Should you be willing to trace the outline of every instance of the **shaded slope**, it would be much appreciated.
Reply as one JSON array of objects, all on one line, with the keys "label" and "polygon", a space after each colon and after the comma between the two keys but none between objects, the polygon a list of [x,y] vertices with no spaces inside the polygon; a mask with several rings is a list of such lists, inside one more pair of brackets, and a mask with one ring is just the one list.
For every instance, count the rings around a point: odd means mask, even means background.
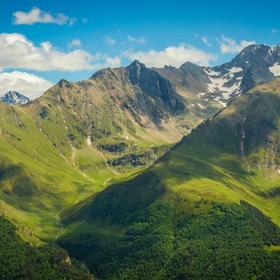
[{"label": "shaded slope", "polygon": [[187,208],[193,203],[177,197],[171,200],[154,203],[150,206],[134,213],[134,217],[124,226],[120,220],[114,218],[110,215],[104,220],[96,220],[74,224],[68,228],[68,231],[58,243],[68,250],[70,254],[86,262],[91,271],[102,279],[224,279],[251,279],[255,277],[259,279],[275,279],[279,273],[280,248],[279,229],[274,226],[268,218],[255,208],[245,203],[233,204],[210,203],[205,199],[195,204],[195,211],[188,210],[184,213],[177,214],[178,204],[184,203]]},{"label": "shaded slope", "polygon": [[[0,217],[0,276],[2,280],[19,279],[78,279],[93,279],[93,278],[82,265],[70,259],[66,251],[54,245],[48,245],[41,242],[26,228],[19,229],[7,219],[1,216]],[[23,240],[24,236],[27,240]]]}]

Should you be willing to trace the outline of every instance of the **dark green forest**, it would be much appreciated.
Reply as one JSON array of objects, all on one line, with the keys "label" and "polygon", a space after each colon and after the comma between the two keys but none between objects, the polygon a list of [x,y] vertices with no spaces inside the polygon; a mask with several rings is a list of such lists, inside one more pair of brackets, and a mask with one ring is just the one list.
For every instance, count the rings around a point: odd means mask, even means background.
[{"label": "dark green forest", "polygon": [[[0,216],[0,280],[7,280],[19,279],[23,280],[34,279],[50,280],[75,279],[80,280],[93,279],[92,277],[83,266],[76,261],[70,260],[70,259],[66,251],[56,246],[44,244],[36,240],[37,244],[32,245],[28,242],[22,239],[17,230],[16,226],[6,218]],[[23,234],[28,236],[34,242],[35,238],[27,228],[25,228]]]},{"label": "dark green forest", "polygon": [[[179,280],[190,279],[279,279],[280,271],[280,240],[279,229],[265,216],[259,210],[244,202],[240,204],[227,204],[213,203],[210,209],[207,213],[196,215],[183,215],[175,216],[172,203],[161,202],[152,206],[127,223],[122,225],[126,228],[124,235],[117,237],[113,233],[111,236],[86,233],[80,234],[70,238],[65,237],[59,243],[76,257],[85,261],[90,269],[99,277],[107,279],[175,279]],[[208,202],[202,200],[197,207],[201,207]],[[116,220],[112,223],[124,222]]]}]

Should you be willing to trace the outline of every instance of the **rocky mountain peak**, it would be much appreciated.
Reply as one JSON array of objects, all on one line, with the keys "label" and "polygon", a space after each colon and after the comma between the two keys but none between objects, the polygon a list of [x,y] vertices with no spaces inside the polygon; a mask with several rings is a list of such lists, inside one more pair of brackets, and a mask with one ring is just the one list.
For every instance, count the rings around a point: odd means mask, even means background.
[{"label": "rocky mountain peak", "polygon": [[146,67],[145,64],[142,63],[138,60],[134,60],[128,67],[128,68],[131,67],[131,68],[136,67],[141,68],[142,67]]},{"label": "rocky mountain peak", "polygon": [[189,62],[186,62],[184,63],[178,68],[184,70],[189,70],[198,69],[201,67],[193,63]]},{"label": "rocky mountain peak", "polygon": [[65,79],[61,79],[57,84],[58,86],[63,87],[67,87],[71,86],[71,82],[70,82]]},{"label": "rocky mountain peak", "polygon": [[[243,49],[230,63],[235,64],[237,64],[242,67],[250,67],[251,65],[268,58],[271,54],[271,47],[261,44],[262,45],[253,44],[255,45],[250,45]],[[256,57],[258,58],[256,61]]]},{"label": "rocky mountain peak", "polygon": [[126,69],[128,72],[129,77],[132,82],[133,83],[137,83],[136,80],[137,82],[140,78],[140,75],[141,77],[143,71],[148,70],[144,64],[139,62],[140,61],[136,60],[131,63],[131,64],[126,67]]}]

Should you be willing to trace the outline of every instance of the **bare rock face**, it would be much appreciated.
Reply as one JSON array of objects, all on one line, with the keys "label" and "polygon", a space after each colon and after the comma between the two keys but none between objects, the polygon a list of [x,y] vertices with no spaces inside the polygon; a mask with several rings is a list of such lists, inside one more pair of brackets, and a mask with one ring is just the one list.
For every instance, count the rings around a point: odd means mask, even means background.
[{"label": "bare rock face", "polygon": [[280,46],[271,47],[266,45],[250,45],[240,52],[235,58],[228,62],[218,66],[212,67],[203,67],[187,62],[178,68],[167,66],[163,68],[152,68],[162,76],[169,80],[173,86],[197,94],[203,101],[204,99],[215,101],[225,105],[236,96],[245,92],[253,88],[258,85],[272,81],[275,77],[280,76]]}]

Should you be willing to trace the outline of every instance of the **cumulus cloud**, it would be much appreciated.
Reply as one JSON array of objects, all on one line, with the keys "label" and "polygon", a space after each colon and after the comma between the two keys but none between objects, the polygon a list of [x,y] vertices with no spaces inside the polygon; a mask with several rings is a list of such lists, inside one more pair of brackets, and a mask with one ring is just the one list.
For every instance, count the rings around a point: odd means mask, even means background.
[{"label": "cumulus cloud", "polygon": [[119,57],[115,56],[116,57],[109,57],[105,58],[105,62],[104,67],[117,67],[121,66],[121,59]]},{"label": "cumulus cloud", "polygon": [[33,7],[29,12],[19,11],[14,12],[13,15],[14,16],[13,23],[16,25],[20,25],[24,24],[27,25],[31,25],[37,23],[42,23],[46,24],[49,23],[61,25],[72,25],[76,22],[76,18],[73,18],[69,17],[62,13],[58,13],[54,15],[50,13],[43,11],[36,7]]},{"label": "cumulus cloud", "polygon": [[145,38],[141,37],[134,37],[130,35],[127,36],[128,41],[134,43],[142,45],[145,44]]},{"label": "cumulus cloud", "polygon": [[39,96],[53,85],[52,83],[40,77],[24,72],[15,71],[11,72],[0,72],[0,96],[4,94],[9,91],[17,91],[28,97],[32,99],[39,97]]},{"label": "cumulus cloud", "polygon": [[0,36],[0,68],[18,68],[42,71],[50,71],[54,70],[59,71],[93,70],[98,68],[98,65],[106,64],[108,57],[106,54],[100,54],[93,55],[85,51],[77,49],[67,52],[56,49],[50,42],[42,42],[39,46],[35,46],[31,41],[21,34],[15,33],[2,33]]},{"label": "cumulus cloud", "polygon": [[82,45],[81,40],[79,39],[72,39],[70,43],[69,42],[68,47],[72,48],[79,47]]},{"label": "cumulus cloud", "polygon": [[220,40],[219,41],[220,45],[220,49],[223,54],[228,54],[226,53],[234,54],[238,53],[244,49],[246,47],[253,44],[256,44],[256,42],[254,41],[241,40],[239,43],[234,40],[234,39],[226,37],[227,36],[222,35]]},{"label": "cumulus cloud", "polygon": [[209,65],[209,62],[215,60],[215,57],[211,54],[204,51],[196,48],[190,45],[183,44],[178,46],[170,46],[162,50],[158,51],[154,50],[133,52],[129,52],[125,53],[125,56],[132,60],[137,59],[145,64],[150,67],[162,67],[166,65],[171,65],[177,67],[181,66],[184,62],[190,62],[205,66]]}]

